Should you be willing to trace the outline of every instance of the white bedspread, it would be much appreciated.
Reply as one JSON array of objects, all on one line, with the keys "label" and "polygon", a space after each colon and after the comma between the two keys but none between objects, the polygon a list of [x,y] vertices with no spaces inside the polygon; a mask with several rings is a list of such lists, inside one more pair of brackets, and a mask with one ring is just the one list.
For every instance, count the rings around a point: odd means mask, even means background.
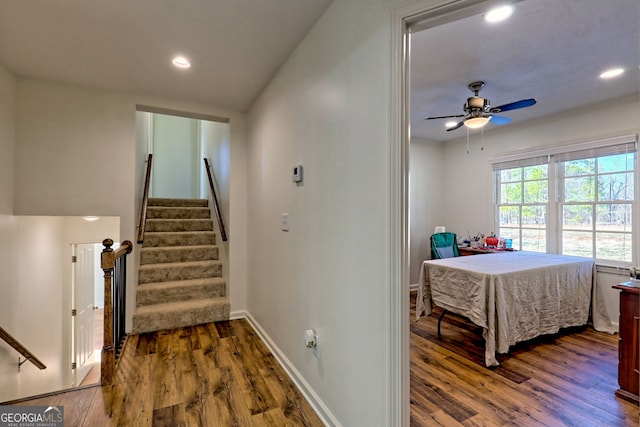
[{"label": "white bedspread", "polygon": [[467,256],[425,261],[421,270],[416,310],[417,319],[424,313],[430,315],[432,304],[468,318],[475,324],[483,328],[483,335],[486,341],[485,354],[486,367],[499,365],[494,353],[507,353],[510,346],[540,335],[558,332],[560,328],[583,325],[588,321],[592,290],[595,279],[595,262],[589,258],[519,251],[482,255]]}]

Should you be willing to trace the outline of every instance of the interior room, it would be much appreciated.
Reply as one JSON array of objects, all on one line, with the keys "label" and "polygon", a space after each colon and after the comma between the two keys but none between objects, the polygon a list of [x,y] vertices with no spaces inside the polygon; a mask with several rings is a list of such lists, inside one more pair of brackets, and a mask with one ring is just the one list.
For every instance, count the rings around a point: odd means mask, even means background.
[{"label": "interior room", "polygon": [[[638,222],[636,155],[640,118],[638,48],[638,19],[633,0],[603,4],[599,1],[559,2],[543,1],[513,2],[505,19],[493,22],[486,10],[456,18],[432,17],[412,24],[409,61],[411,142],[410,155],[410,287],[417,291],[416,326],[425,320],[419,311],[442,308],[442,321],[436,320],[439,340],[450,309],[480,326],[483,322],[474,318],[473,305],[456,301],[455,291],[434,288],[439,273],[451,287],[456,273],[422,263],[426,260],[474,254],[473,257],[495,257],[493,251],[505,256],[500,265],[508,263],[516,270],[515,252],[529,251],[583,257],[594,261],[592,308],[585,306],[583,325],[590,310],[592,327],[604,334],[619,334],[620,290],[611,286],[630,280],[630,269],[639,264],[639,234],[632,224]],[[584,207],[588,197],[573,184],[590,173],[573,167],[596,158],[602,171],[591,197],[604,205],[583,217],[576,212]],[[456,250],[445,255],[432,252],[432,236],[445,232],[455,233]],[[479,271],[494,258],[475,259]],[[500,266],[485,276],[499,279]],[[411,326],[414,333],[425,334],[423,328]],[[500,364],[488,356],[487,366]],[[473,126],[476,119],[485,119],[484,124]],[[609,161],[623,163],[610,169]],[[611,386],[618,386],[616,377],[610,379]],[[520,311],[527,312],[527,305],[521,302]],[[459,268],[473,268],[469,261]],[[471,280],[467,290],[476,284]]]},{"label": "interior room", "polygon": [[[430,257],[428,238],[436,226],[442,225],[466,239],[471,234],[497,232],[492,162],[501,157],[559,146],[638,132],[638,28],[635,15],[623,13],[632,7],[633,1],[616,1],[605,8],[596,0],[577,3],[567,2],[551,7],[548,1],[518,2],[514,14],[504,22],[493,24],[483,23],[481,14],[412,33],[411,46],[411,283],[417,284],[420,260]],[[503,113],[511,122],[502,126],[490,123],[480,129],[459,128],[449,132],[445,126],[448,121],[458,122],[462,118],[424,119],[428,117],[464,114],[463,105],[472,94],[467,85],[477,81],[485,81],[480,93],[495,106],[533,97],[538,102],[533,106]],[[614,67],[623,67],[626,72],[619,77],[606,80],[598,77],[600,73]],[[428,67],[433,59],[438,58],[439,68]],[[440,185],[424,184],[437,178]]]}]

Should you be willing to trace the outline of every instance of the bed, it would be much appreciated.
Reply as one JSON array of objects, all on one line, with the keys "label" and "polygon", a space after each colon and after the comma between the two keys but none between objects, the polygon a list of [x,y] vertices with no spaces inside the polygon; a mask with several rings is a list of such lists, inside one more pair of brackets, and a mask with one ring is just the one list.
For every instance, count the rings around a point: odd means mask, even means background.
[{"label": "bed", "polygon": [[416,318],[430,314],[433,305],[463,316],[482,328],[485,341],[485,366],[497,366],[496,352],[503,354],[508,353],[509,347],[519,342],[528,340],[540,335],[555,333],[562,328],[584,325],[588,322],[595,279],[595,261],[590,258],[519,251],[424,261],[421,269],[416,308]]}]

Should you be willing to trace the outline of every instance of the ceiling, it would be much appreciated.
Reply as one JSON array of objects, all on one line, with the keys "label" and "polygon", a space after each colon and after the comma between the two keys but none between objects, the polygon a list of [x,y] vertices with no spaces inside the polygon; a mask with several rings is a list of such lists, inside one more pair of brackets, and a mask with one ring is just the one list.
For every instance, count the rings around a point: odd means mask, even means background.
[{"label": "ceiling", "polygon": [[[424,121],[424,117],[463,114],[463,105],[472,94],[468,87],[469,83],[480,80],[487,83],[479,94],[496,106],[527,98],[536,98],[537,104],[531,107],[499,114],[514,120],[509,124],[500,126],[490,123],[482,130],[486,133],[496,128],[509,126],[579,107],[638,93],[640,88],[640,0],[526,0],[516,4],[515,12],[507,21],[492,25],[485,23],[482,14],[414,33],[411,40],[411,136],[433,141],[444,141],[466,137],[466,127],[447,132],[444,126],[446,119]],[[599,73],[612,66],[621,66],[627,68],[622,77],[607,81],[599,79]]]},{"label": "ceiling", "polygon": [[[246,111],[300,41],[330,4],[331,0],[134,0],[0,0],[0,62],[17,75],[39,79],[118,91],[210,103],[225,108]],[[435,141],[445,141],[466,135],[464,127],[448,133],[444,128],[444,120],[424,121],[425,116],[460,114],[466,98],[472,95],[466,85],[478,79],[487,82],[480,95],[489,99],[494,106],[533,96],[539,101],[535,106],[502,114],[513,119],[512,126],[523,121],[638,92],[640,44],[640,2],[636,0],[526,0],[518,3],[516,11],[508,21],[492,26],[485,24],[479,15],[412,34],[411,71],[411,123],[413,136]],[[610,65],[624,65],[628,71],[619,80],[603,82],[596,76]],[[189,70],[176,69],[169,62],[176,53],[191,58],[192,66]],[[488,133],[498,125],[490,124],[483,129]]]},{"label": "ceiling", "polygon": [[[144,94],[203,102],[241,111],[246,111],[275,73],[330,4],[331,0],[113,0],[0,0],[0,63],[17,75],[50,81],[80,85],[130,93]],[[187,70],[176,69],[170,62],[175,54],[185,55],[192,61],[192,67]]]}]

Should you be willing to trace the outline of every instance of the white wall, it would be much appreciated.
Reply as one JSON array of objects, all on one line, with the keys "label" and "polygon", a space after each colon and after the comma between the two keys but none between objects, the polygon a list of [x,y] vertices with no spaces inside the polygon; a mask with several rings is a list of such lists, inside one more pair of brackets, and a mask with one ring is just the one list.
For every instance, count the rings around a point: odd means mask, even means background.
[{"label": "white wall", "polygon": [[[230,124],[210,121],[200,121],[200,131],[202,154],[199,161],[203,163],[202,158],[208,158],[212,168],[212,173],[216,187],[218,201],[225,224],[229,223],[229,202],[230,174],[231,160],[230,156],[231,150],[231,145],[229,129]],[[206,198],[210,195],[210,191],[206,171],[201,175],[202,181],[201,187],[202,191],[201,197]]]},{"label": "white wall", "polygon": [[[200,120],[199,123],[201,152],[199,156],[199,161],[202,166],[201,181],[201,198],[209,199],[219,252],[219,257],[224,266],[229,266],[229,240],[223,242],[218,224],[215,215],[215,208],[206,170],[202,159],[207,158],[211,166],[211,172],[216,192],[216,196],[228,240],[230,220],[229,216],[231,159],[230,125],[226,123]],[[228,291],[234,287],[229,274],[229,268],[224,267],[222,273]],[[237,315],[233,312],[232,317]]]},{"label": "white wall", "polygon": [[[232,158],[237,148],[239,155],[232,163],[231,175],[245,175],[244,138],[244,114],[203,104],[123,94],[27,79],[19,77],[17,85],[15,172],[15,215],[85,216],[116,216],[120,218],[120,239],[135,242],[147,150],[146,141],[136,141],[136,104],[140,104],[204,114],[230,117],[233,123],[231,128]],[[231,291],[232,310],[245,310],[244,294],[246,265],[244,255],[246,251],[244,209],[244,203],[240,195],[236,204],[230,202],[230,216],[234,217],[239,208],[239,219],[230,227],[238,227],[238,239],[230,250],[231,260],[230,273],[237,291]],[[127,330],[130,330],[135,300],[135,285],[128,288]],[[136,283],[137,273],[134,269],[128,269],[129,283]],[[237,189],[244,195],[247,190],[240,185]]]},{"label": "white wall", "polygon": [[10,326],[10,298],[4,296],[11,296],[17,280],[14,255],[13,246],[15,230],[15,225],[12,217],[14,208],[14,165],[13,161],[15,142],[15,115],[16,81],[13,75],[0,63],[0,243],[0,293],[0,318],[0,326]]},{"label": "white wall", "polygon": [[[252,107],[249,116],[249,249],[248,308],[250,313],[330,411],[329,422],[349,426],[382,426],[388,424],[390,413],[390,306],[388,302],[390,265],[389,144],[390,21],[390,12],[383,3],[367,0],[335,0]],[[314,328],[318,334],[317,352],[305,348],[303,340],[304,330]],[[304,166],[304,183],[292,183],[292,167],[297,164]],[[281,213],[289,213],[289,232],[280,229]]]},{"label": "white wall", "polygon": [[196,119],[159,114],[153,114],[151,121],[153,126],[152,151],[153,156],[152,167],[152,177],[150,185],[150,197],[167,198],[198,198],[200,193],[200,173],[202,160],[199,155],[199,125]]},{"label": "white wall", "polygon": [[410,185],[409,203],[410,207],[410,283],[417,286],[422,262],[430,258],[430,237],[436,226],[447,226],[448,219],[443,202],[444,198],[444,189],[451,174],[443,165],[444,148],[442,143],[436,143],[416,138],[412,138],[410,149],[410,165],[409,169]]},{"label": "white wall", "polygon": [[2,312],[1,326],[32,352],[48,367],[44,370],[40,370],[30,363],[26,363],[17,372],[17,359],[20,355],[3,341],[0,341],[0,402],[58,390],[71,386],[70,368],[71,328],[71,243],[99,242],[106,234],[118,239],[119,218],[105,218],[89,223],[77,217],[12,216],[12,228],[5,231],[4,236],[11,238],[2,242],[12,248],[15,276],[12,282],[0,282],[2,301],[7,303]]}]

